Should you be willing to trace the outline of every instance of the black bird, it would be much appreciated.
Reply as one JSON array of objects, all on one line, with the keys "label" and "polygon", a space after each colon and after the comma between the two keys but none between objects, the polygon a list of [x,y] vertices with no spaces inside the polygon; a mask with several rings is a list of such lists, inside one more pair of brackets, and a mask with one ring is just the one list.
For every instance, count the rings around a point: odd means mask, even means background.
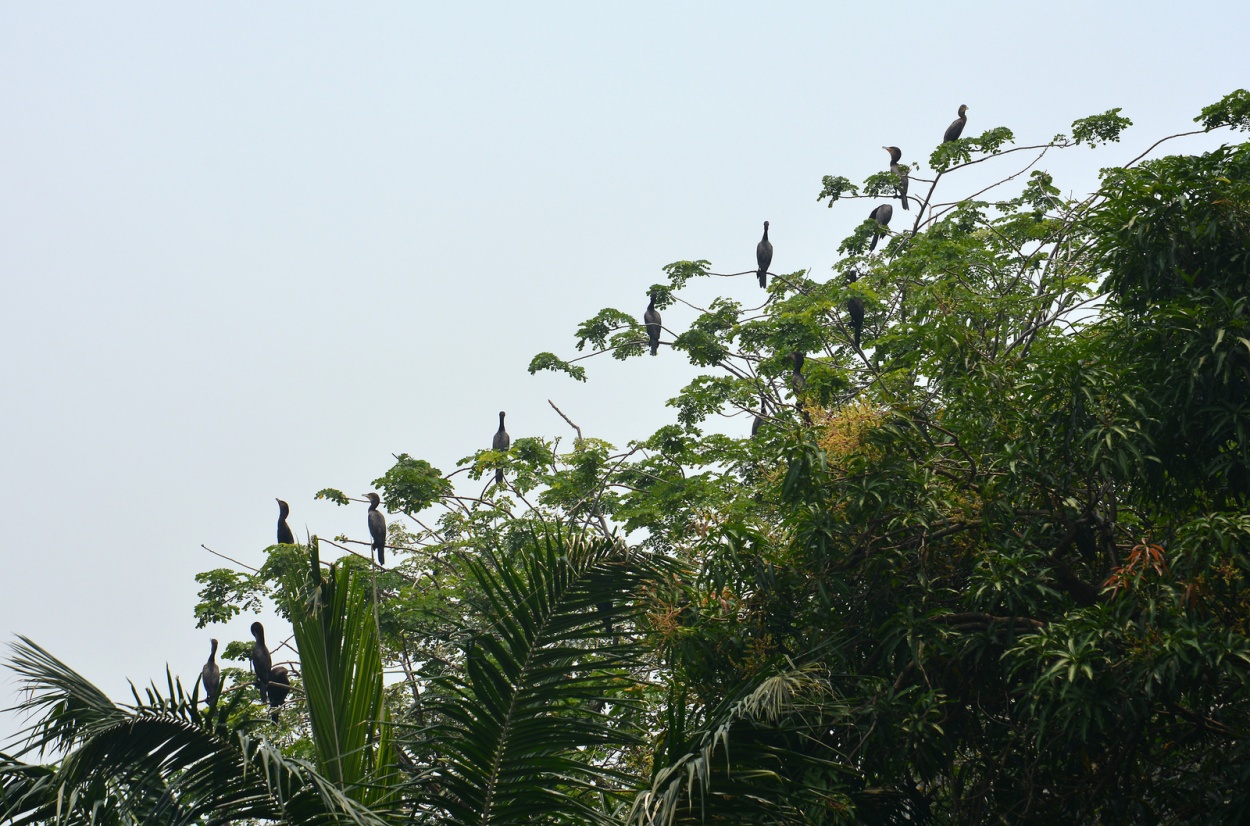
[{"label": "black bird", "polygon": [[278,722],[279,716],[279,709],[283,704],[290,690],[289,672],[285,666],[274,666],[270,672],[269,685],[269,704],[272,710],[270,715],[273,722]]},{"label": "black bird", "polygon": [[759,395],[760,401],[760,412],[755,415],[751,430],[751,437],[754,438],[757,434],[764,421],[764,417],[767,413],[767,406],[764,394],[762,391]]},{"label": "black bird", "polygon": [[952,142],[959,139],[965,126],[967,121],[966,112],[968,108],[966,105],[961,105],[958,110],[958,118],[952,122],[945,132],[943,142]]},{"label": "black bird", "polygon": [[295,544],[293,534],[286,521],[290,512],[288,504],[284,501],[280,499],[276,499],[280,508],[280,514],[277,525],[277,540],[278,544]]},{"label": "black bird", "polygon": [[[869,218],[875,221],[883,227],[887,227],[892,218],[893,210],[892,206],[887,203],[875,207],[870,214]],[[883,232],[878,231],[873,234],[869,247],[870,251],[874,250]]]},{"label": "black bird", "polygon": [[[509,449],[511,440],[509,434],[506,432],[504,423],[505,415],[505,411],[500,411],[499,416],[499,428],[493,438],[492,449],[499,452],[504,452]],[[495,484],[502,484],[504,480],[503,468],[496,469]],[[654,356],[655,351],[651,352]]]},{"label": "black bird", "polygon": [[648,307],[643,316],[648,336],[651,356],[657,356],[661,332],[661,316],[655,306],[656,295],[652,292]]},{"label": "black bird", "polygon": [[756,253],[758,266],[757,273],[760,287],[766,287],[768,270],[773,256],[773,247],[768,238],[769,221],[765,221],[763,237],[757,245]]},{"label": "black bird", "polygon": [[611,617],[611,613],[613,606],[612,601],[599,603],[596,604],[597,611],[602,617],[602,622],[605,633],[611,634],[613,631],[613,626]]},{"label": "black bird", "polygon": [[264,628],[258,620],[251,625],[251,632],[255,639],[251,657],[252,665],[257,687],[260,693],[261,699],[265,703],[269,702],[268,685],[271,674],[271,657],[265,643]]},{"label": "black bird", "polygon": [[806,388],[806,381],[802,373],[805,360],[805,355],[800,352],[793,352],[791,358],[793,363],[792,374],[790,380],[791,389],[797,397]]},{"label": "black bird", "polygon": [[908,173],[899,166],[899,161],[901,158],[901,150],[897,147],[887,146],[882,148],[887,150],[891,156],[890,171],[899,177],[899,184],[896,190],[901,201],[904,210],[909,210],[909,200],[907,196],[908,188],[909,184]]},{"label": "black bird", "polygon": [[[847,302],[847,308],[851,319],[854,336],[855,347],[860,347],[865,310],[863,299],[853,295]],[[847,283],[852,284],[858,280],[859,274],[855,269],[847,272]]]},{"label": "black bird", "polygon": [[372,492],[365,495],[370,503],[367,520],[372,541],[371,550],[376,553],[379,566],[383,566],[385,562],[386,524],[385,517],[378,509],[380,502],[380,497]]},{"label": "black bird", "polygon": [[218,649],[218,640],[212,638],[210,655],[201,672],[202,682],[205,689],[206,702],[210,707],[214,706],[220,693],[221,677],[220,668],[215,661],[215,656]]}]

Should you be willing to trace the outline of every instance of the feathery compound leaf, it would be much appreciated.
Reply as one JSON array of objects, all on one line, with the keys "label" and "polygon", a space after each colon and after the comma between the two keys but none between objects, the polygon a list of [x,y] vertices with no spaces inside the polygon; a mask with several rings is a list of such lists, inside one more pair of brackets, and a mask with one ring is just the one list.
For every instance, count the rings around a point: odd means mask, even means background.
[{"label": "feathery compound leaf", "polygon": [[668,566],[666,562],[628,549],[614,540],[592,538],[554,530],[536,536],[510,557],[491,553],[465,561],[481,593],[476,614],[460,623],[459,630],[465,637],[465,670],[442,680],[440,695],[429,703],[434,716],[445,720],[430,732],[442,757],[432,773],[430,804],[445,814],[439,822],[457,824],[529,824],[558,811],[582,824],[610,822],[599,803],[601,796],[621,800],[636,780],[624,766],[594,765],[594,756],[641,743],[637,730],[612,723],[592,705],[607,702],[619,705],[633,703],[622,690],[637,682],[632,673],[641,651],[619,628],[635,616],[634,595]]}]

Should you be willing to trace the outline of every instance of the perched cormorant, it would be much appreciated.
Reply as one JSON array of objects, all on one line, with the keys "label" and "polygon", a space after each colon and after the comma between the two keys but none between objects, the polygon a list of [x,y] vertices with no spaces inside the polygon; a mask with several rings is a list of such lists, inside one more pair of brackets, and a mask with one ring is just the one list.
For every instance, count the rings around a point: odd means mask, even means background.
[{"label": "perched cormorant", "polygon": [[[865,310],[863,299],[853,295],[847,302],[847,307],[851,320],[854,336],[855,347],[860,347]],[[858,271],[851,269],[847,274],[847,283],[851,284],[856,282],[859,276]]]},{"label": "perched cormorant", "polygon": [[[892,206],[887,203],[875,207],[870,214],[869,218],[880,224],[883,228],[887,226],[892,218],[893,210]],[[878,231],[873,234],[869,247],[870,251],[874,250],[883,232]]]},{"label": "perched cormorant", "polygon": [[661,332],[661,316],[655,306],[656,295],[652,292],[648,307],[643,316],[648,336],[651,356],[657,356]]},{"label": "perched cormorant", "polygon": [[759,393],[760,403],[760,412],[754,416],[751,432],[751,437],[754,438],[757,434],[764,421],[764,417],[767,413],[767,406],[765,396],[763,392]]},{"label": "perched cormorant", "polygon": [[[509,434],[506,432],[504,422],[506,412],[502,411],[499,414],[499,429],[494,435],[492,445],[492,449],[499,452],[504,452],[509,449],[511,440]],[[496,469],[495,484],[502,484],[504,480],[503,468]]]},{"label": "perched cormorant", "polygon": [[279,709],[283,704],[290,690],[289,672],[285,666],[274,666],[270,673],[269,684],[269,704],[271,708],[271,720],[276,723],[279,717]]},{"label": "perched cormorant", "polygon": [[210,707],[214,706],[220,693],[221,677],[220,668],[214,659],[218,649],[218,639],[212,639],[210,655],[201,672],[203,686],[205,690],[206,702]]},{"label": "perched cormorant", "polygon": [[611,616],[612,606],[612,601],[599,603],[596,604],[597,611],[602,617],[602,622],[605,633],[611,634],[613,631],[613,626]]},{"label": "perched cormorant", "polygon": [[269,702],[268,688],[271,672],[271,657],[265,643],[264,630],[262,624],[258,621],[251,624],[251,632],[255,639],[251,657],[252,665],[257,687],[260,693],[261,699],[265,703]]},{"label": "perched cormorant", "polygon": [[295,544],[293,534],[286,521],[290,513],[289,506],[286,502],[280,499],[276,499],[280,508],[280,514],[277,525],[277,540],[278,544]]},{"label": "perched cormorant", "polygon": [[378,509],[380,502],[380,497],[372,492],[365,495],[370,503],[367,520],[372,541],[371,550],[376,553],[379,567],[385,564],[386,524],[385,517]]},{"label": "perched cormorant", "polygon": [[768,238],[769,221],[765,221],[763,236],[757,246],[756,252],[758,269],[757,274],[759,285],[763,288],[767,286],[767,277],[768,271],[773,255],[773,247]]},{"label": "perched cormorant", "polygon": [[899,161],[901,158],[901,150],[897,147],[891,146],[887,146],[883,147],[891,155],[890,171],[899,177],[899,184],[896,190],[901,201],[904,210],[909,210],[909,200],[907,195],[909,183],[908,173],[899,166]]},{"label": "perched cormorant", "polygon": [[791,389],[797,397],[806,388],[806,381],[802,373],[805,360],[805,355],[800,352],[793,352],[791,358],[793,363],[791,379],[790,380]]},{"label": "perched cormorant", "polygon": [[958,118],[951,123],[944,135],[943,142],[952,142],[959,139],[965,126],[967,121],[966,114],[968,107],[965,105],[961,105],[958,110]]}]

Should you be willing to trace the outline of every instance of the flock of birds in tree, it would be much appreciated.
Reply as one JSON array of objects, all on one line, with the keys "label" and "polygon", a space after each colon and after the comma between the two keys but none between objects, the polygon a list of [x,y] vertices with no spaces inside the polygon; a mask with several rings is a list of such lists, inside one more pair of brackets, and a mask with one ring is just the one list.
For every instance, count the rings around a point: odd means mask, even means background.
[{"label": "flock of birds in tree", "polygon": [[[271,655],[266,645],[263,624],[255,621],[250,628],[255,640],[250,658],[261,701],[271,707],[271,719],[276,723],[279,717],[279,711],[290,691],[290,672],[284,665],[273,666]],[[221,694],[221,671],[215,660],[219,644],[217,639],[212,639],[210,655],[201,672],[201,681],[205,691],[207,705],[214,708]]]},{"label": "flock of birds in tree", "polygon": [[[279,711],[290,691],[290,671],[285,666],[272,664],[271,654],[266,644],[263,625],[258,621],[251,624],[251,632],[255,640],[250,656],[251,666],[261,701],[271,707],[271,719],[276,723],[279,717]],[[379,509],[381,501],[377,493],[371,492],[364,495],[368,502],[367,524],[371,539],[371,551],[379,566],[384,566],[387,531],[385,517]],[[209,658],[201,670],[201,682],[205,690],[206,701],[210,708],[215,706],[221,694],[221,671],[216,659],[219,643],[217,639],[212,639]],[[277,544],[296,545],[293,533],[287,521],[290,514],[289,503],[277,498],[279,509],[276,534]],[[511,439],[504,426],[505,411],[499,412],[499,430],[494,434],[492,445],[493,451],[502,452],[509,450]],[[495,470],[495,484],[503,484],[503,469]]]},{"label": "flock of birds in tree", "polygon": [[[290,671],[285,667],[272,665],[272,658],[265,642],[264,628],[259,621],[251,624],[251,632],[255,640],[250,657],[256,685],[262,702],[271,706],[271,718],[277,723],[279,711],[290,691]],[[387,531],[385,517],[379,509],[381,500],[377,493],[364,494],[369,503],[367,523],[371,539],[371,551],[379,566],[384,566]],[[218,640],[212,638],[210,656],[200,672],[209,707],[215,706],[221,692],[221,673],[216,661]],[[904,210],[909,210],[908,175],[898,164],[903,154],[897,146],[884,146],[890,157],[890,171],[897,176],[896,193]],[[657,295],[651,292],[650,302],[643,316],[651,355],[656,357],[660,345],[661,317],[655,306]],[[773,246],[768,236],[769,222],[765,220],[763,235],[756,248],[758,284],[762,288],[767,288],[767,278],[773,255]],[[807,383],[802,371],[806,355],[795,351],[791,354],[792,368],[788,384],[796,399],[800,399]],[[888,203],[876,206],[868,216],[881,227],[871,238],[868,250],[873,251],[892,218],[893,206]],[[865,310],[863,300],[853,296],[847,303],[856,348],[860,346]],[[278,498],[279,512],[277,527],[277,544],[295,544],[294,536],[287,522],[290,511],[288,503]],[[944,132],[943,143],[959,140],[967,121],[967,105],[960,105],[957,117]],[[505,428],[505,411],[499,411],[499,428],[492,439],[492,450],[503,453],[510,448],[511,439]],[[750,435],[755,436],[768,413],[767,397],[760,393],[760,411],[754,419]],[[496,468],[494,484],[504,484],[503,468]],[[851,269],[846,276],[849,284],[858,280],[859,273]],[[800,400],[798,409],[806,421],[811,421]],[[605,619],[606,627],[611,630],[610,619]]]},{"label": "flock of birds in tree", "polygon": [[[904,210],[910,210],[908,192],[909,180],[908,173],[899,163],[902,157],[902,150],[895,146],[882,146],[890,155],[889,171],[897,176],[896,193]],[[758,286],[765,288],[774,250],[769,237],[769,221],[764,221],[762,237],[756,248]],[[869,252],[874,250],[893,217],[893,206],[887,202],[873,208],[868,217],[879,226],[870,239]],[[860,348],[866,307],[860,297],[851,297],[847,303],[855,347]],[[651,356],[658,353],[660,330],[660,316],[655,307],[656,296],[653,292],[644,319],[649,339]],[[805,356],[797,352],[791,354],[792,372],[789,383],[797,400],[806,385],[802,372]],[[953,142],[959,139],[967,123],[967,105],[958,107],[958,116],[947,128],[943,137],[943,143]],[[755,436],[768,413],[766,396],[760,394],[760,411],[754,418],[751,435]],[[847,274],[848,284],[857,282],[860,273],[852,269]],[[810,421],[800,399],[798,408],[805,421]]]}]

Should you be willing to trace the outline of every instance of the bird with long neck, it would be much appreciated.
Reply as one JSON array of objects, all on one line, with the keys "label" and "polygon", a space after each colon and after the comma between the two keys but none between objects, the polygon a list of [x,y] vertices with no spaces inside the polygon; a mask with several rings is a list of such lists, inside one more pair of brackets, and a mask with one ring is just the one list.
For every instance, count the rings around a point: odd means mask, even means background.
[{"label": "bird with long neck", "polygon": [[874,232],[870,243],[869,250],[874,251],[880,237],[884,234],[884,228],[887,227],[892,218],[893,210],[892,206],[888,203],[879,205],[872,210],[869,217],[880,225],[882,229]]},{"label": "bird with long neck", "polygon": [[791,354],[792,370],[790,381],[792,391],[796,396],[804,391],[806,387],[806,380],[802,373],[805,361],[805,354],[796,351]]},{"label": "bird with long neck", "polygon": [[206,702],[210,707],[214,707],[220,694],[221,676],[220,668],[214,659],[218,649],[218,639],[212,639],[210,655],[201,672],[202,682],[205,689]]},{"label": "bird with long neck", "polygon": [[759,393],[760,405],[760,411],[754,417],[751,432],[752,439],[757,436],[759,430],[764,422],[764,418],[767,414],[767,404],[765,395],[762,391]]},{"label": "bird with long neck", "polygon": [[278,544],[295,544],[293,534],[286,520],[289,515],[290,511],[288,503],[280,499],[276,499],[279,505],[280,511],[277,527],[277,540]]},{"label": "bird with long neck", "polygon": [[958,116],[950,125],[944,133],[943,143],[955,141],[959,139],[967,122],[966,112],[969,108],[965,105],[961,105],[958,110]]},{"label": "bird with long neck", "polygon": [[385,566],[385,550],[387,534],[385,516],[378,510],[381,499],[376,493],[371,492],[364,495],[370,503],[367,519],[368,528],[371,538],[371,551],[376,554],[378,566]]},{"label": "bird with long neck", "polygon": [[658,353],[658,349],[660,342],[661,328],[661,316],[655,306],[656,300],[656,293],[650,293],[650,302],[643,317],[649,340],[650,354],[655,357]]},{"label": "bird with long neck", "polygon": [[904,210],[909,210],[909,201],[907,194],[909,184],[908,173],[899,164],[902,155],[901,151],[898,147],[890,146],[885,146],[884,149],[890,154],[891,158],[889,170],[899,178],[899,183],[896,189]]},{"label": "bird with long neck", "polygon": [[265,635],[263,625],[258,621],[251,624],[251,632],[255,639],[251,655],[251,661],[257,687],[261,697],[261,701],[265,703],[269,702],[268,687],[272,665],[271,656],[265,642]]},{"label": "bird with long neck", "polygon": [[283,705],[290,690],[289,672],[285,666],[274,666],[271,670],[268,686],[269,702],[271,709],[270,718],[276,724],[279,719],[279,709]]},{"label": "bird with long neck", "polygon": [[[492,449],[497,452],[506,452],[510,447],[511,439],[505,428],[505,412],[500,410],[499,417],[499,427],[494,436],[492,442]],[[502,467],[496,469],[495,478],[495,484],[502,484],[504,480],[504,475]]]},{"label": "bird with long neck", "polygon": [[[847,303],[847,307],[851,320],[856,348],[860,347],[865,311],[863,300],[857,296],[852,296]],[[853,269],[848,271],[846,278],[848,285],[856,282],[859,277],[858,272]]]},{"label": "bird with long neck", "polygon": [[765,221],[762,239],[758,242],[756,251],[757,261],[757,277],[761,288],[766,288],[768,271],[773,257],[773,246],[768,238],[769,222]]}]

